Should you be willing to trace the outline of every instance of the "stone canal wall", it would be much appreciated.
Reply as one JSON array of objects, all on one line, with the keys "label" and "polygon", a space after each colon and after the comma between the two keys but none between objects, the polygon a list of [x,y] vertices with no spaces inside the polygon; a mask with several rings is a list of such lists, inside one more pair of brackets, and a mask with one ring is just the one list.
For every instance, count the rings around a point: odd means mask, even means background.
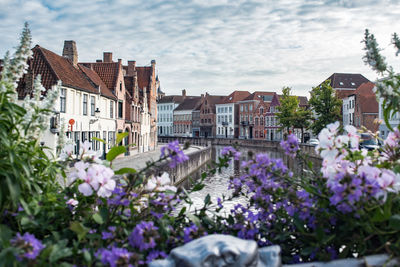
[{"label": "stone canal wall", "polygon": [[149,170],[148,174],[152,174],[159,175],[165,172],[169,173],[169,177],[175,186],[179,186],[183,182],[185,181],[187,177],[199,169],[201,166],[210,161],[212,156],[211,151],[211,146],[205,147],[201,147],[197,146],[193,148],[189,152],[185,153],[190,159],[178,165],[174,168],[170,168],[169,165],[170,160],[163,161],[157,167]]},{"label": "stone canal wall", "polygon": [[[273,150],[278,151],[283,151],[280,146],[279,141],[258,140],[250,139],[237,139],[215,138],[204,138],[182,137],[163,137],[159,136],[158,139],[159,142],[167,143],[174,140],[178,140],[182,144],[189,142],[191,145],[204,146],[218,145],[223,146],[234,146],[234,145],[238,146],[260,148],[264,148]],[[315,159],[320,159],[320,157],[315,151],[315,147],[307,144],[300,144],[300,148],[303,153],[307,154],[308,157]]]}]

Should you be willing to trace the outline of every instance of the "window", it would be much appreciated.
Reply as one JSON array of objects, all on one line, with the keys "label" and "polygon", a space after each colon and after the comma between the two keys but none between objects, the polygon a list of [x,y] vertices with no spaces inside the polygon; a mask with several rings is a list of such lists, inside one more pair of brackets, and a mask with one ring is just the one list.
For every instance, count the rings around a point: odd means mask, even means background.
[{"label": "window", "polygon": [[114,118],[113,111],[113,101],[110,101],[110,118]]},{"label": "window", "polygon": [[261,116],[264,112],[264,109],[263,108],[260,108],[259,112],[260,110],[260,114]]},{"label": "window", "polygon": [[243,112],[243,105],[240,106],[240,111]]},{"label": "window", "polygon": [[62,88],[61,87],[60,96],[60,111],[61,113],[65,113],[66,111],[66,89]]},{"label": "window", "polygon": [[249,106],[249,111],[252,111],[253,109],[253,105],[251,103]]},{"label": "window", "polygon": [[95,114],[95,97],[93,96],[91,96],[91,116],[94,116]]},{"label": "window", "polygon": [[122,118],[123,116],[123,103],[122,101],[118,101],[118,118]]},{"label": "window", "polygon": [[264,119],[261,115],[260,120],[260,125],[263,125],[264,121]]},{"label": "window", "polygon": [[83,115],[87,115],[88,103],[88,96],[89,95],[85,94],[83,96]]},{"label": "window", "polygon": [[246,105],[245,105],[245,112],[249,111],[248,110],[248,106]]},{"label": "window", "polygon": [[255,125],[258,126],[259,119],[257,118],[255,118]]},{"label": "window", "polygon": [[230,105],[229,110],[229,112],[232,112],[232,107]]},{"label": "window", "polygon": [[113,131],[109,131],[111,132],[108,132],[108,147],[109,149],[111,145],[112,146],[114,142],[115,133]]},{"label": "window", "polygon": [[226,114],[228,111],[228,107],[225,107],[224,110]]},{"label": "window", "polygon": [[253,116],[251,114],[249,118],[251,118],[249,120],[251,124],[253,120]]},{"label": "window", "polygon": [[229,115],[229,122],[232,123],[232,115]]},{"label": "window", "polygon": [[82,131],[82,140],[81,138],[82,142],[85,142],[87,139],[87,132]]}]

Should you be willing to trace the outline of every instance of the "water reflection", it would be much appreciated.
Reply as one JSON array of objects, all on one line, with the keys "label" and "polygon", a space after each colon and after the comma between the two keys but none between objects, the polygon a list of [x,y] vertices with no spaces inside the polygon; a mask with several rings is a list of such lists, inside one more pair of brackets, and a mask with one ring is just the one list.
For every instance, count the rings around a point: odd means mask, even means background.
[{"label": "water reflection", "polygon": [[[290,159],[286,155],[275,150],[259,147],[261,148],[248,148],[240,147],[239,150],[242,154],[240,161],[233,161],[228,167],[223,169],[220,173],[207,177],[204,182],[206,186],[200,191],[191,193],[190,195],[194,204],[191,208],[191,210],[203,207],[205,197],[210,194],[211,199],[215,206],[217,202],[217,198],[222,198],[224,194],[226,197],[231,197],[232,191],[227,189],[230,177],[241,175],[241,162],[249,159],[248,153],[251,151],[255,154],[262,153],[268,153],[273,158],[282,158],[287,166],[294,172],[301,175],[304,168],[303,163]],[[246,204],[246,200],[242,197],[240,197],[224,202],[224,209],[220,212],[229,212],[237,203]],[[221,157],[222,146],[214,146],[212,149],[212,158],[215,162],[220,155]],[[207,170],[207,166],[203,166],[190,177],[194,180],[200,179],[202,172]],[[187,180],[183,186],[190,189],[191,185]]]}]

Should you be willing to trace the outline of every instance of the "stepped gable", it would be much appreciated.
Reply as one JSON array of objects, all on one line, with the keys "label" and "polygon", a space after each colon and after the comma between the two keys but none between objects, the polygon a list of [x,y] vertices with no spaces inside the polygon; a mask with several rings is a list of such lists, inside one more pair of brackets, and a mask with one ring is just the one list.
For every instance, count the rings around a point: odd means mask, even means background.
[{"label": "stepped gable", "polygon": [[95,85],[95,86],[100,87],[100,91],[101,95],[111,99],[116,100],[117,99],[115,95],[114,95],[103,81],[94,70],[84,66],[84,65],[79,63],[78,66],[84,73]]},{"label": "stepped gable", "polygon": [[[33,74],[37,73],[41,73],[42,79],[42,84],[46,89],[50,89],[52,85],[56,84],[57,80],[61,80],[62,85],[82,90],[87,92],[94,93],[99,93],[97,88],[88,80],[83,72],[79,68],[75,68],[72,64],[70,60],[64,57],[58,55],[51,51],[37,45],[33,49],[34,56],[31,63]],[[51,71],[43,72],[41,71],[45,68],[49,68]],[[44,60],[39,60],[37,59],[42,56]]]},{"label": "stepped gable", "polygon": [[192,110],[196,109],[197,105],[198,107],[201,101],[201,97],[189,97],[191,96],[187,97],[184,100],[175,110]]},{"label": "stepped gable", "polygon": [[231,94],[224,98],[223,103],[235,103],[244,99],[251,95],[250,94],[248,91],[235,91],[231,93]]}]

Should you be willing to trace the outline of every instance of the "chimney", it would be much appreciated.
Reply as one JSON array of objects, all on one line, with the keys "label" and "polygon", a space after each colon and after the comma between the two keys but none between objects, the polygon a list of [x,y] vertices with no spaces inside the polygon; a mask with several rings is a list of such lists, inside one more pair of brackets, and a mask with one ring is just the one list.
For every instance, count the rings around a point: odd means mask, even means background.
[{"label": "chimney", "polygon": [[136,71],[136,61],[128,61],[128,65],[127,76],[134,76],[134,72]]},{"label": "chimney", "polygon": [[118,59],[118,62],[121,66],[122,64],[122,59]]},{"label": "chimney", "polygon": [[71,40],[67,41],[66,39],[64,42],[63,53],[63,57],[65,57],[69,59],[75,68],[77,68],[78,60],[78,54],[75,41]]},{"label": "chimney", "polygon": [[204,98],[204,94],[201,94],[201,98]]},{"label": "chimney", "polygon": [[184,88],[182,91],[182,96],[185,97],[186,97],[186,90]]},{"label": "chimney", "polygon": [[112,52],[103,52],[103,62],[108,63],[114,62],[112,60]]}]

